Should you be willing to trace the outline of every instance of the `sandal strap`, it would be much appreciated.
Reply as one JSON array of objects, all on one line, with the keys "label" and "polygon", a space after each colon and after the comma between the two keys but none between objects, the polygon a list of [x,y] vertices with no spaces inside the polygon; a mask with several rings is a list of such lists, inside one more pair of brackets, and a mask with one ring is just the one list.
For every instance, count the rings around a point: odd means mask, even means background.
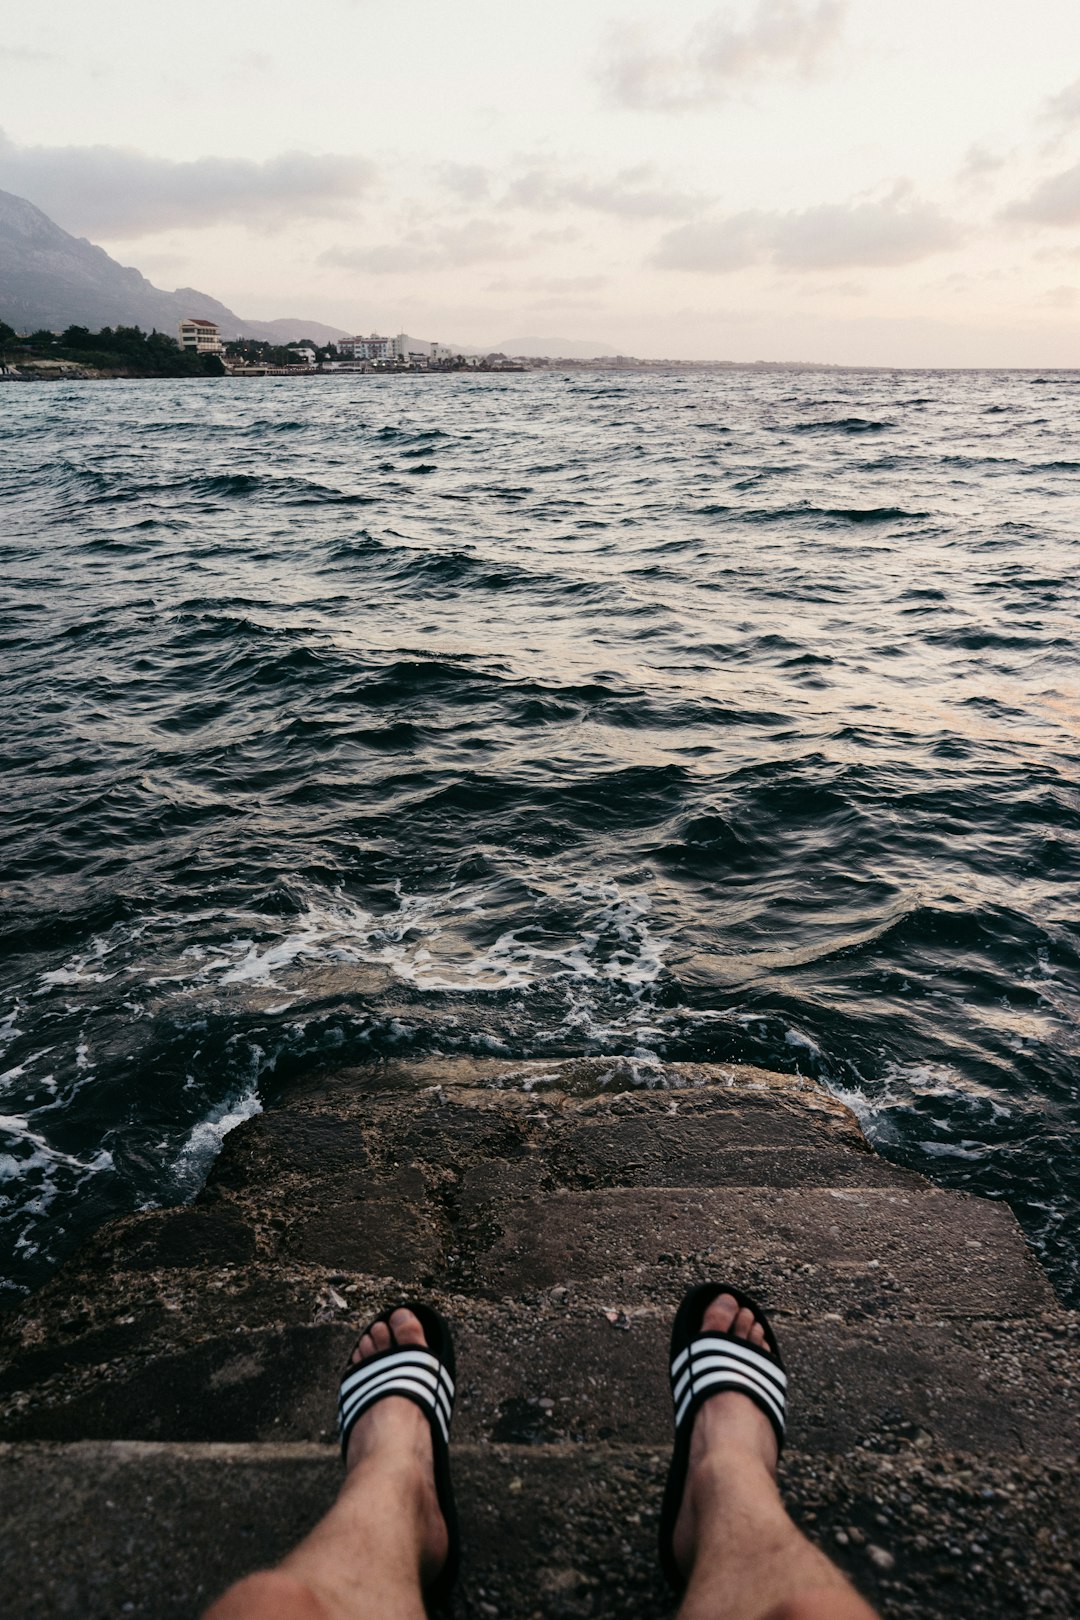
[{"label": "sandal strap", "polygon": [[701,1333],[671,1362],[671,1380],[676,1429],[693,1420],[702,1401],[725,1390],[733,1390],[750,1395],[772,1420],[781,1439],[785,1428],[787,1376],[774,1358],[753,1346],[722,1333]]},{"label": "sandal strap", "polygon": [[[702,1283],[691,1288],[680,1303],[672,1328],[670,1359],[671,1388],[675,1417],[674,1445],[661,1508],[658,1539],[661,1564],[668,1582],[677,1593],[685,1592],[686,1577],[674,1553],[674,1533],[683,1499],[689,1469],[694,1419],[703,1404],[712,1396],[727,1390],[739,1393],[755,1403],[768,1420],[776,1436],[778,1452],[784,1443],[788,1381],[776,1336],[762,1306],[734,1284],[722,1281]],[[728,1331],[707,1330],[703,1325],[706,1309],[722,1294],[730,1294],[740,1307],[752,1311],[764,1334],[767,1352]]]},{"label": "sandal strap", "polygon": [[339,1432],[343,1450],[349,1433],[360,1416],[378,1401],[392,1395],[404,1396],[419,1406],[438,1427],[444,1441],[448,1443],[455,1396],[455,1384],[447,1368],[434,1353],[422,1347],[408,1347],[389,1350],[346,1372],[341,1384],[338,1407]]}]

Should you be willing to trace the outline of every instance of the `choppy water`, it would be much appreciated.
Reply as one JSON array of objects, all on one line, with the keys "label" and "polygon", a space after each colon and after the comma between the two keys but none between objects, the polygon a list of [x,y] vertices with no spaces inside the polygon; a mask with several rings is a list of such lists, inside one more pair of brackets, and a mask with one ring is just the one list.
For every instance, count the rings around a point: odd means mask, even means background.
[{"label": "choppy water", "polygon": [[194,1192],[225,1130],[315,1065],[419,1052],[638,1053],[643,1084],[657,1057],[744,1060],[820,1076],[855,1106],[882,1149],[942,1181],[1010,1199],[1067,1293],[1080,1294],[1076,1215],[1080,1194],[1080,789],[1078,783],[1079,379],[1006,375],[734,374],[340,379],[6,386],[0,393],[0,525],[4,555],[0,1223],[6,1298],[39,1281],[87,1230],[112,1213]]}]

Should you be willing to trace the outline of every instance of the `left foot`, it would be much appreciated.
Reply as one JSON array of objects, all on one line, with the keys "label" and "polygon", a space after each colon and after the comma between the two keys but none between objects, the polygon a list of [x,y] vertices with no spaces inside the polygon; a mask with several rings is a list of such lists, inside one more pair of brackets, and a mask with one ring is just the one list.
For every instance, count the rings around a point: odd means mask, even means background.
[{"label": "left foot", "polygon": [[[253,1575],[233,1586],[203,1620],[353,1620],[395,1615],[424,1620],[422,1590],[437,1578],[446,1563],[450,1541],[436,1492],[431,1432],[426,1416],[410,1399],[389,1395],[364,1411],[350,1434],[346,1459],[346,1478],[337,1501],[326,1516],[278,1568]],[[350,1358],[357,1367],[396,1342],[399,1347],[427,1346],[423,1328],[414,1313],[400,1308],[390,1317],[394,1336],[385,1322],[374,1324],[361,1338]]]},{"label": "left foot", "polygon": [[[673,1551],[679,1567],[688,1578],[694,1562],[698,1538],[699,1507],[723,1480],[723,1475],[733,1469],[744,1473],[764,1470],[770,1478],[775,1476],[779,1450],[771,1423],[757,1404],[736,1390],[725,1390],[706,1400],[697,1412],[691,1436],[689,1464],[682,1503],[673,1534]],[[729,1332],[769,1356],[765,1332],[750,1308],[740,1306],[731,1294],[721,1294],[704,1310],[702,1331]]]}]

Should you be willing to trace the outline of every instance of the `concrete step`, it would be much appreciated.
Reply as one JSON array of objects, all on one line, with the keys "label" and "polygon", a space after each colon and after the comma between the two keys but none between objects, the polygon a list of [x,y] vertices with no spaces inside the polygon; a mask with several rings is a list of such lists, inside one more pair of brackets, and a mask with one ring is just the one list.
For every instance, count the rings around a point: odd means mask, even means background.
[{"label": "concrete step", "polygon": [[[340,1480],[340,1462],[329,1447],[119,1444],[0,1446],[0,1584],[9,1620],[193,1620],[232,1579],[277,1560],[326,1511]],[[989,1464],[932,1449],[832,1458],[788,1452],[783,1471],[785,1494],[798,1521],[850,1574],[887,1620],[924,1620],[947,1613],[956,1620],[1019,1615],[1074,1620],[1080,1570],[1080,1479],[1075,1471],[1032,1461]],[[454,1453],[467,1563],[454,1612],[467,1620],[591,1620],[602,1615],[651,1620],[672,1610],[655,1565],[656,1516],[667,1459],[666,1449],[462,1446]]]},{"label": "concrete step", "polygon": [[745,1287],[791,1312],[836,1312],[849,1320],[896,1317],[1022,1316],[1056,1309],[1056,1296],[1028,1250],[1009,1207],[917,1185],[911,1190],[804,1188],[777,1190],[726,1185],[693,1189],[613,1188],[595,1192],[558,1191],[541,1200],[500,1201],[492,1196],[472,1206],[463,1201],[457,1234],[462,1275],[481,1296],[522,1296],[572,1280],[622,1304],[675,1300],[696,1277],[736,1275]]},{"label": "concrete step", "polygon": [[1,1323],[0,1437],[0,1504],[12,1529],[0,1542],[0,1588],[24,1616],[195,1615],[233,1576],[277,1558],[326,1508],[340,1473],[329,1438],[337,1373],[359,1322],[411,1291],[433,1298],[455,1320],[460,1362],[459,1477],[472,1558],[459,1613],[480,1620],[664,1613],[653,1557],[655,1514],[667,1454],[669,1406],[663,1371],[670,1314],[685,1287],[707,1275],[731,1275],[772,1307],[794,1381],[787,1491],[797,1515],[853,1572],[887,1616],[1073,1614],[1079,1367],[1077,1319],[1062,1311],[1006,1207],[943,1191],[871,1154],[848,1110],[801,1081],[719,1066],[643,1067],[623,1059],[516,1065],[472,1059],[388,1064],[319,1079],[282,1108],[232,1132],[206,1190],[192,1207],[143,1213],[109,1224],[45,1287]]},{"label": "concrete step", "polygon": [[447,1270],[458,1247],[457,1209],[475,1210],[486,1202],[540,1197],[559,1189],[702,1186],[923,1188],[925,1181],[871,1153],[847,1112],[817,1091],[785,1092],[712,1085],[685,1092],[579,1098],[466,1088],[400,1089],[388,1095],[336,1096],[333,1112],[322,1101],[276,1110],[248,1121],[230,1136],[197,1205],[110,1223],[83,1250],[64,1280],[77,1294],[84,1278],[96,1286],[102,1272],[165,1270],[207,1265],[246,1266],[263,1257],[389,1276],[414,1284]]},{"label": "concrete step", "polygon": [[333,1323],[347,1306],[359,1314],[412,1287],[456,1296],[455,1317],[468,1319],[467,1293],[513,1313],[515,1303],[576,1305],[599,1322],[603,1309],[667,1318],[684,1289],[704,1275],[729,1275],[756,1291],[781,1319],[831,1317],[872,1332],[896,1321],[927,1328],[981,1318],[994,1325],[1058,1317],[1057,1299],[1024,1244],[1008,1207],[918,1186],[913,1193],[878,1189],[607,1189],[598,1193],[560,1192],[541,1201],[462,1195],[455,1212],[433,1214],[424,1198],[380,1192],[354,1208],[352,1220],[299,1230],[281,1256],[242,1261],[251,1249],[235,1243],[234,1219],[216,1207],[147,1213],[111,1225],[26,1306],[3,1321],[4,1365],[0,1375],[0,1422],[5,1391],[40,1400],[40,1383],[60,1376],[74,1392],[89,1381],[112,1382],[150,1356],[180,1353],[209,1340],[237,1343],[266,1328]]},{"label": "concrete step", "polygon": [[151,1273],[253,1265],[261,1260],[396,1278],[407,1284],[445,1276],[474,1279],[483,1292],[514,1293],[612,1277],[614,1285],[673,1294],[688,1267],[707,1254],[709,1264],[780,1266],[763,1274],[786,1280],[793,1265],[815,1264],[854,1282],[864,1274],[872,1299],[900,1287],[898,1262],[907,1255],[907,1283],[932,1289],[927,1298],[934,1308],[982,1313],[1017,1311],[1051,1307],[1054,1296],[1026,1248],[1008,1207],[936,1190],[891,1168],[833,1177],[828,1154],[785,1155],[804,1178],[795,1184],[774,1173],[772,1152],[742,1156],[765,1160],[759,1176],[740,1182],[737,1163],[722,1185],[611,1186],[589,1191],[539,1186],[543,1167],[495,1162],[472,1167],[456,1183],[440,1185],[417,1167],[358,1178],[348,1190],[330,1180],[308,1182],[303,1192],[272,1185],[257,1202],[219,1199],[119,1220],[102,1228],[61,1276],[70,1297],[97,1292],[101,1273]]},{"label": "concrete step", "polygon": [[[356,1328],[385,1301],[385,1287],[371,1283],[348,1294],[348,1318],[308,1325],[310,1299],[285,1310],[278,1324],[207,1327],[206,1321],[171,1313],[167,1331],[136,1342],[99,1332],[91,1345],[28,1350],[9,1368],[0,1397],[0,1437],[13,1440],[330,1441],[336,1384]],[[863,1444],[911,1443],[916,1434],[952,1449],[1069,1458],[1080,1448],[1080,1322],[1063,1312],[1029,1322],[951,1319],[854,1325],[776,1314],[792,1382],[791,1439],[798,1448],[842,1453]],[[530,1307],[435,1295],[456,1329],[460,1395],[456,1432],[467,1442],[666,1444],[670,1434],[670,1406],[665,1373],[670,1311],[648,1306],[627,1312],[581,1302]]]},{"label": "concrete step", "polygon": [[101,1273],[172,1271],[202,1266],[248,1266],[262,1260],[394,1278],[413,1286],[443,1277],[474,1281],[481,1292],[513,1293],[572,1280],[602,1281],[634,1298],[670,1298],[701,1259],[728,1268],[734,1253],[774,1281],[810,1257],[845,1285],[829,1294],[824,1308],[863,1311],[894,1307],[906,1285],[937,1311],[989,1313],[1051,1308],[1053,1298],[1040,1270],[1028,1261],[1009,1210],[948,1194],[852,1143],[850,1116],[837,1117],[810,1094],[788,1097],[712,1087],[690,1093],[580,1101],[458,1091],[443,1102],[424,1091],[367,1099],[364,1119],[288,1108],[251,1121],[233,1134],[197,1206],[114,1222],[95,1238],[62,1279],[72,1292],[95,1291]]},{"label": "concrete step", "polygon": [[327,1202],[347,1203],[366,1183],[414,1166],[435,1186],[493,1166],[531,1175],[550,1188],[631,1185],[767,1184],[771,1173],[782,1175],[781,1185],[798,1184],[817,1163],[820,1184],[893,1185],[920,1180],[872,1154],[848,1113],[815,1092],[797,1092],[778,1101],[777,1094],[715,1085],[693,1091],[585,1099],[454,1089],[347,1098],[337,1093],[333,1104],[294,1105],[257,1117],[227,1139],[204,1196],[243,1203],[255,1190],[287,1207],[317,1184]]}]

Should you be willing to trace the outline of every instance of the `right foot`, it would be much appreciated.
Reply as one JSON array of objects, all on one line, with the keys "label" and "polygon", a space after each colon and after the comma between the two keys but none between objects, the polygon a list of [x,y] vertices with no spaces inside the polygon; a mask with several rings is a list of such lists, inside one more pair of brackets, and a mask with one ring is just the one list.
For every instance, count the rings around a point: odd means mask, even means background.
[{"label": "right foot", "polygon": [[[439,1506],[435,1482],[431,1432],[427,1418],[413,1401],[401,1396],[388,1396],[372,1405],[357,1422],[350,1434],[346,1458],[347,1488],[374,1490],[396,1485],[415,1512],[421,1573],[425,1585],[437,1575],[446,1561],[449,1543],[448,1531]],[[383,1321],[377,1322],[361,1337],[350,1359],[357,1367],[395,1343],[401,1348],[426,1345],[424,1329],[413,1312],[398,1308],[389,1319],[393,1330]]]},{"label": "right foot", "polygon": [[[711,1497],[726,1472],[765,1470],[770,1478],[775,1476],[778,1457],[777,1441],[771,1423],[755,1402],[737,1391],[727,1390],[708,1398],[697,1411],[691,1436],[689,1465],[682,1503],[673,1534],[673,1550],[680,1569],[688,1578],[697,1550],[698,1526],[705,1497]],[[701,1331],[730,1332],[766,1355],[771,1355],[763,1327],[749,1308],[740,1306],[732,1294],[720,1294],[704,1311]]]}]

